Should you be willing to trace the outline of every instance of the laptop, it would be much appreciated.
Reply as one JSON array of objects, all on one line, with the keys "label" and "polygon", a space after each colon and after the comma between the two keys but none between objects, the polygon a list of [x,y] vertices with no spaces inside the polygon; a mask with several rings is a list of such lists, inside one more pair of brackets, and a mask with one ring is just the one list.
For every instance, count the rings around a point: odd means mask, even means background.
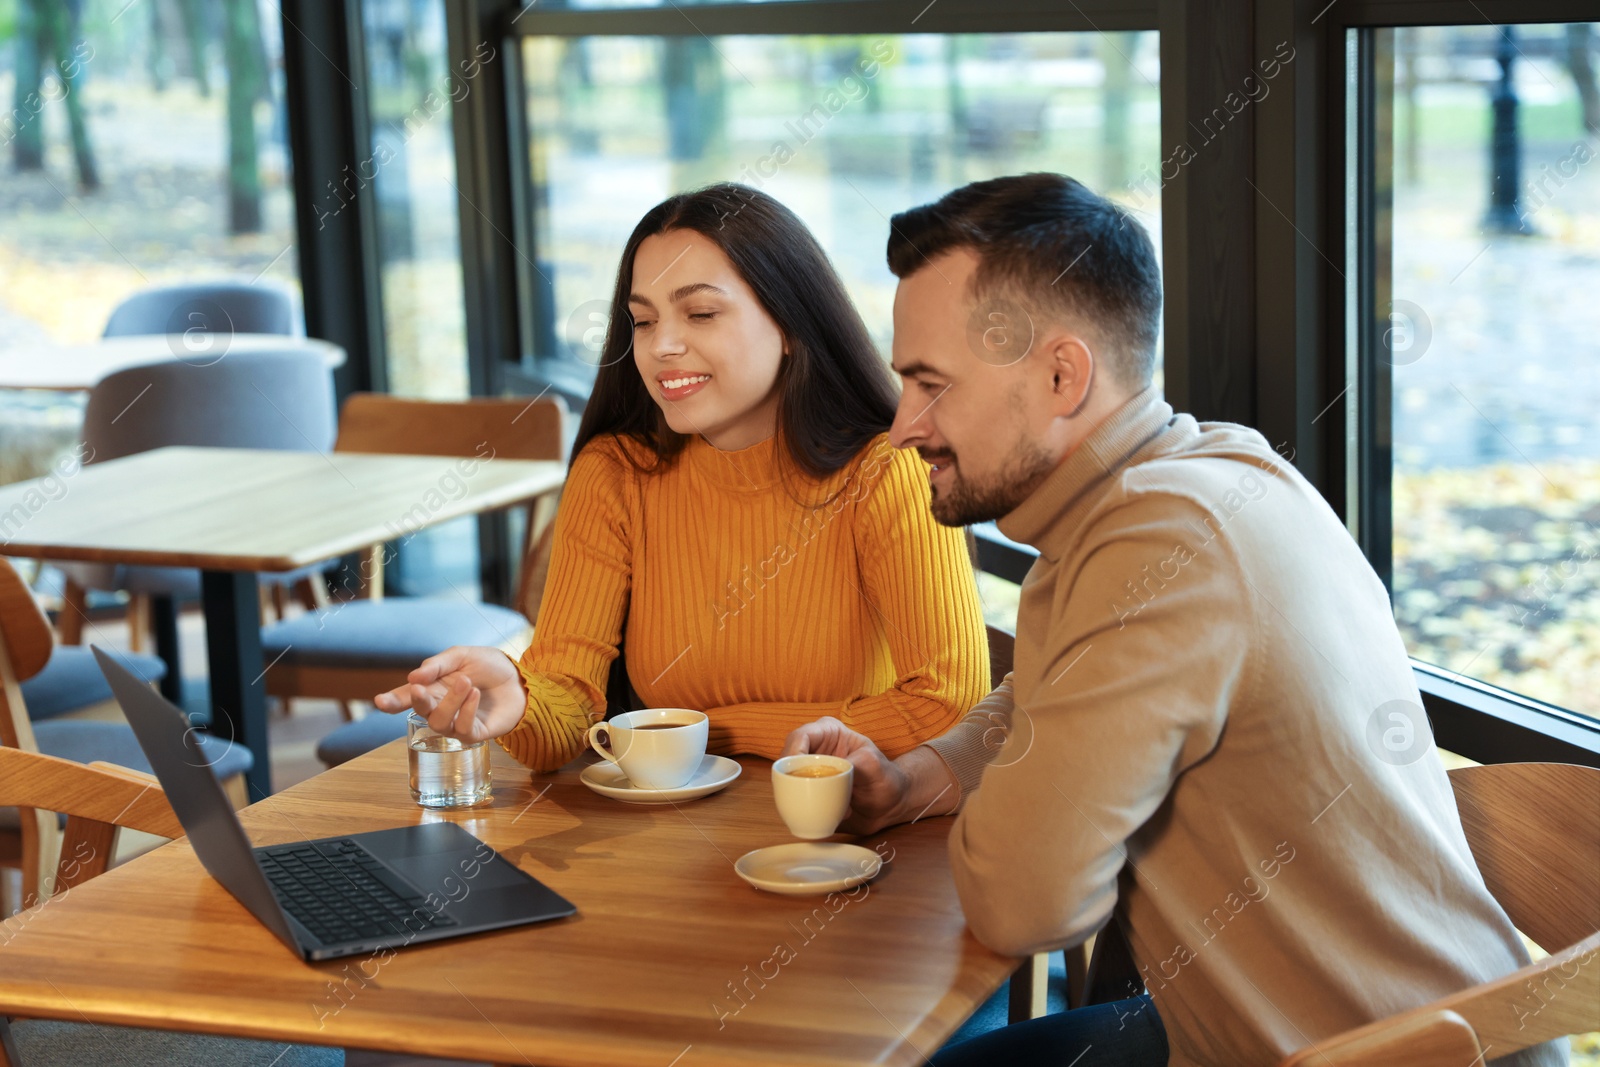
[{"label": "laptop", "polygon": [[97,646],[92,650],[203,866],[243,905],[304,960],[324,960],[571,916],[577,908],[455,823],[442,821],[267,847],[253,848],[183,713]]}]

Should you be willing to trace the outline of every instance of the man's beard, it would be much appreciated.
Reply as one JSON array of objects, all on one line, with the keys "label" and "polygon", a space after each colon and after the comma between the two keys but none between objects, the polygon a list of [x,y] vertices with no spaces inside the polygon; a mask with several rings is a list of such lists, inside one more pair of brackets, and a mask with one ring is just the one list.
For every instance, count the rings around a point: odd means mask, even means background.
[{"label": "man's beard", "polygon": [[1056,462],[1036,443],[1025,438],[1020,440],[995,475],[980,484],[965,478],[957,457],[955,474],[947,486],[936,490],[930,507],[934,518],[943,525],[957,527],[996,520],[1013,511],[1036,490],[1055,468]]}]

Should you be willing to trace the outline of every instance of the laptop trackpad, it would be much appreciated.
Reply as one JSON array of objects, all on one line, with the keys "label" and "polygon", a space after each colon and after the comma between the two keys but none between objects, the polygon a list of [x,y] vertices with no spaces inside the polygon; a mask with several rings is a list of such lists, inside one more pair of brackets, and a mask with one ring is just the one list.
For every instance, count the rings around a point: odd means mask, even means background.
[{"label": "laptop trackpad", "polygon": [[437,894],[447,900],[460,901],[466,893],[482,894],[495,889],[514,886],[527,889],[532,880],[480,840],[454,824],[440,822],[358,835],[358,839],[371,852],[424,892]]},{"label": "laptop trackpad", "polygon": [[495,889],[513,886],[526,889],[530,880],[496,853],[486,847],[480,851],[453,852],[429,856],[397,858],[384,857],[392,868],[423,891],[437,894],[447,900],[460,900],[469,892],[475,895]]}]

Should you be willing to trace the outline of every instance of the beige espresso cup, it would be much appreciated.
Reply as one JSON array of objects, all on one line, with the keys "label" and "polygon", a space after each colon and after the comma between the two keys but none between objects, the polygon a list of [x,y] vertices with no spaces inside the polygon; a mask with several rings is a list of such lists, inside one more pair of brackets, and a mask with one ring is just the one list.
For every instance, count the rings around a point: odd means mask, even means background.
[{"label": "beige espresso cup", "polygon": [[779,814],[794,837],[810,840],[825,838],[833,834],[849,810],[853,779],[853,765],[845,758],[819,754],[802,754],[782,758],[773,763],[772,780],[774,798]]},{"label": "beige espresso cup", "polygon": [[701,764],[708,741],[708,718],[703,712],[686,709],[665,708],[628,712],[592,726],[588,732],[588,744],[603,758],[618,765],[634,786],[643,789],[665,790],[681,787],[693,778]]}]

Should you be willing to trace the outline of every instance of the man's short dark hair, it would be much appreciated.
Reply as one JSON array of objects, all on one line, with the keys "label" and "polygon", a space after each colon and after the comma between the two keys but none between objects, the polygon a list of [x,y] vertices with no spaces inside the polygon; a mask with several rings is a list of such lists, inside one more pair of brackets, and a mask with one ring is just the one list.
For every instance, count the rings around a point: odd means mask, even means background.
[{"label": "man's short dark hair", "polygon": [[1146,230],[1125,211],[1072,178],[1052,173],[1035,173],[970,183],[933,202],[893,216],[887,250],[889,270],[902,279],[942,253],[969,247],[981,261],[972,285],[978,301],[1003,294],[1021,303],[1033,316],[1086,318],[1117,351],[1108,354],[1108,369],[1123,386],[1140,390],[1152,380],[1162,298],[1160,275],[1154,248]]}]

